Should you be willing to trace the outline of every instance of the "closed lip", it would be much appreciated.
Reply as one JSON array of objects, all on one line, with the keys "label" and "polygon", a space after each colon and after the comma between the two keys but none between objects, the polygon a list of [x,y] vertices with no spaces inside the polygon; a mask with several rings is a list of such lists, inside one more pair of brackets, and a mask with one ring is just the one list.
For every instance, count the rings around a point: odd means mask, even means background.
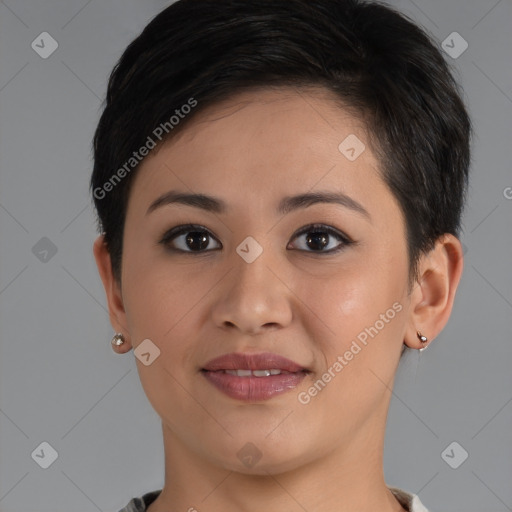
[{"label": "closed lip", "polygon": [[255,370],[278,369],[292,373],[303,371],[308,372],[308,369],[291,360],[277,354],[268,353],[251,354],[245,353],[231,353],[220,356],[209,361],[202,369],[204,371],[211,371],[234,370],[240,369],[243,370]]}]

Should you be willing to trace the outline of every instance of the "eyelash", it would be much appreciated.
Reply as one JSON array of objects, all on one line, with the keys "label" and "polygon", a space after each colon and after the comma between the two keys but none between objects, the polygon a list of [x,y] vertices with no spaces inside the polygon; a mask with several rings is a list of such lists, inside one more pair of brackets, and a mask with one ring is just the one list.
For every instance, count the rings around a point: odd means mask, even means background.
[{"label": "eyelash", "polygon": [[[211,233],[208,229],[203,226],[194,224],[187,224],[174,227],[167,231],[159,243],[165,246],[168,251],[179,253],[185,253],[197,255],[213,251],[218,249],[201,250],[199,251],[184,250],[171,247],[170,244],[174,239],[181,235],[193,232],[206,233],[218,243],[222,245]],[[334,236],[342,242],[337,248],[326,251],[299,250],[309,253],[322,255],[327,254],[331,255],[339,252],[349,246],[356,243],[341,232],[323,224],[311,224],[303,228],[294,234],[292,240],[307,233],[322,233]]]}]

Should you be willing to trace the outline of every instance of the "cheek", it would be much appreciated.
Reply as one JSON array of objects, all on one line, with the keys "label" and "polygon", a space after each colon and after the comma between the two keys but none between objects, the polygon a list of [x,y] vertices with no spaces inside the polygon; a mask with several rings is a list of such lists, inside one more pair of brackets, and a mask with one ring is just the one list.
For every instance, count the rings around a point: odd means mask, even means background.
[{"label": "cheek", "polygon": [[147,240],[138,244],[131,240],[127,240],[123,255],[123,299],[130,332],[134,334],[134,345],[146,338],[162,340],[165,334],[174,326],[190,307],[188,303],[194,300],[193,294],[188,287],[182,272],[177,271],[159,255],[160,249],[152,248],[153,241]]},{"label": "cheek", "polygon": [[[193,327],[191,323],[194,313],[194,307],[205,293],[204,289],[185,287],[183,277],[174,272],[168,272],[164,276],[160,268],[153,266],[146,268],[133,264],[127,272],[125,309],[134,351],[143,340],[149,339],[157,347],[158,355],[148,367],[137,358],[136,363],[141,384],[150,403],[160,416],[165,419],[167,424],[172,426],[178,417],[186,414],[190,415],[186,404],[190,402],[190,397],[179,383],[184,383],[190,377],[185,373],[191,369],[191,356],[190,337]],[[167,411],[173,411],[174,417],[166,417]]]},{"label": "cheek", "polygon": [[[325,363],[329,366],[341,355],[351,349],[358,354],[352,359],[360,361],[359,365],[367,366],[397,345],[403,326],[403,317],[400,313],[405,308],[403,291],[406,285],[406,262],[384,256],[380,259],[361,257],[355,265],[337,272],[332,272],[328,279],[306,278],[301,279],[300,297],[307,297],[306,304],[313,314],[309,316],[310,322],[308,328],[311,335],[325,356]],[[379,261],[379,265],[371,264],[370,260]],[[361,350],[354,346],[354,342],[360,346]]]},{"label": "cheek", "polygon": [[164,333],[172,327],[174,314],[177,310],[177,294],[170,283],[165,280],[155,280],[151,274],[141,274],[139,270],[132,273],[127,281],[125,289],[125,309],[130,332],[135,334],[135,344],[139,342],[139,337],[160,339]]},{"label": "cheek", "polygon": [[[311,321],[308,328],[323,358],[312,383],[313,388],[322,388],[320,393],[310,387],[314,411],[320,416],[329,408],[331,416],[342,419],[348,410],[352,416],[346,428],[357,428],[371,412],[379,408],[384,396],[388,393],[387,385],[393,377],[398,359],[404,322],[405,305],[401,300],[400,289],[389,276],[362,269],[358,272],[348,273],[330,281],[329,285],[319,288],[311,283],[308,294],[308,304],[315,314],[310,316]],[[319,380],[328,383],[324,385],[316,384]]]}]

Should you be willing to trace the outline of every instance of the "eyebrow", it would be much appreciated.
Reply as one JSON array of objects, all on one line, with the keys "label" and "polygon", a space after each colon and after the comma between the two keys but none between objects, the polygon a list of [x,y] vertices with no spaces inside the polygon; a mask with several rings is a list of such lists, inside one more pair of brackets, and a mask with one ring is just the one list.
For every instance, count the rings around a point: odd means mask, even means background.
[{"label": "eyebrow", "polygon": [[[358,202],[347,195],[340,192],[327,192],[321,192],[307,193],[286,197],[281,200],[277,208],[277,213],[284,215],[301,208],[306,208],[315,204],[322,203],[329,203],[341,205],[364,216],[371,221],[371,217],[367,210]],[[172,204],[181,204],[198,208],[210,212],[221,214],[227,212],[228,208],[226,203],[221,199],[211,196],[203,194],[199,194],[183,193],[175,191],[169,191],[159,197],[151,203],[145,215],[147,215],[161,207]]]}]

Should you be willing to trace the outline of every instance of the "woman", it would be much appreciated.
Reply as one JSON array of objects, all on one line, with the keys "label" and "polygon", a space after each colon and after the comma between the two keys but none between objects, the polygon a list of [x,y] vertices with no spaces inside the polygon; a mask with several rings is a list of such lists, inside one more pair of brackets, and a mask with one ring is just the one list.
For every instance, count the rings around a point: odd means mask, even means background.
[{"label": "woman", "polygon": [[371,2],[347,0],[180,0],[159,14],[127,48],[110,77],[106,105],[94,138],[94,168],[91,183],[101,234],[94,243],[95,258],[105,288],[114,335],[111,345],[118,354],[133,349],[143,389],[162,422],[165,457],[165,487],[132,499],[122,512],[281,510],[384,512],[427,510],[417,496],[386,484],[383,475],[384,432],[395,372],[404,348],[422,350],[441,332],[449,318],[464,264],[459,234],[470,161],[470,122],[458,89],[440,52],[420,28],[391,8]]}]

